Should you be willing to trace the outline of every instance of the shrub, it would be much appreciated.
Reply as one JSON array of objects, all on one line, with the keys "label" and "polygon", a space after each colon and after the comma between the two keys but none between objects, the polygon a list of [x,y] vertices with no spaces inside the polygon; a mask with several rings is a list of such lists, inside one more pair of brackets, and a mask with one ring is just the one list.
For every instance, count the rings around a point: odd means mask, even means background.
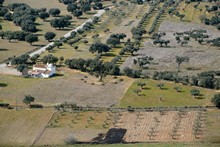
[{"label": "shrub", "polygon": [[9,107],[9,104],[7,103],[0,103],[0,107],[5,108]]},{"label": "shrub", "polygon": [[74,136],[70,136],[66,138],[65,143],[66,144],[68,144],[69,145],[78,143],[77,137],[76,139]]},{"label": "shrub", "polygon": [[215,94],[211,101],[216,107],[220,108],[220,94]]},{"label": "shrub", "polygon": [[34,108],[43,108],[43,105],[37,104],[33,104],[29,107]]}]

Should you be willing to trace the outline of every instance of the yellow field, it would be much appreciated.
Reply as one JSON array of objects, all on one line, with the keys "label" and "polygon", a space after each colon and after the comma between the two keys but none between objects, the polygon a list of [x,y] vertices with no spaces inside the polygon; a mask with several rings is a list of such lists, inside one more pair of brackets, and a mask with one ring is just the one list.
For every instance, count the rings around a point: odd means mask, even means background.
[{"label": "yellow field", "polygon": [[47,125],[49,121],[53,114],[53,109],[33,110],[17,110],[19,111],[14,110],[0,109],[0,136],[0,146],[11,145],[32,145]]}]

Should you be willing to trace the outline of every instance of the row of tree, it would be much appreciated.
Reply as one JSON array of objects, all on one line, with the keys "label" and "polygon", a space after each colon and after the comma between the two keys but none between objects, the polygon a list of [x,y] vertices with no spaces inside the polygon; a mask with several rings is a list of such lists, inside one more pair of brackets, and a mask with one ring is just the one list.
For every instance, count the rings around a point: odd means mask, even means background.
[{"label": "row of tree", "polygon": [[107,75],[119,75],[120,73],[120,71],[119,66],[112,62],[103,62],[99,60],[95,59],[86,59],[88,60],[83,59],[79,58],[81,59],[67,59],[65,62],[66,65],[70,68],[80,70],[84,72],[87,72],[100,78],[100,81],[102,81],[103,77],[105,77]]},{"label": "row of tree", "polygon": [[161,80],[174,81],[178,83],[181,83],[185,85],[190,85],[202,87],[206,88],[215,89],[220,89],[220,80],[215,77],[220,75],[220,72],[218,71],[213,71],[203,72],[199,74],[196,76],[188,77],[190,76],[180,76],[175,72],[169,71],[165,71],[163,72],[155,72],[153,75],[153,79],[157,80]]},{"label": "row of tree", "polygon": [[10,43],[12,40],[25,41],[31,44],[38,41],[38,36],[36,34],[32,34],[24,31],[0,31],[0,33],[1,39],[5,39],[9,40]]},{"label": "row of tree", "polygon": [[67,11],[72,13],[74,16],[78,18],[84,14],[82,13],[87,13],[92,10],[92,8],[96,10],[101,9],[103,9],[103,3],[102,5],[101,1],[97,0],[91,0],[85,1],[79,0],[81,1],[71,0],[59,0],[59,2],[64,4],[67,5]]}]

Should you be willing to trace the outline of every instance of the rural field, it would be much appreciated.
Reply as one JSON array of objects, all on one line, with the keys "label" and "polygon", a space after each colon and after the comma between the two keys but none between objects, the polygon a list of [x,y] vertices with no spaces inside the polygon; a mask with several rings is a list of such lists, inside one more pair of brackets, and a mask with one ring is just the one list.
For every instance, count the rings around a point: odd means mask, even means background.
[{"label": "rural field", "polygon": [[0,76],[1,82],[9,84],[7,85],[9,86],[1,88],[0,96],[0,100],[14,104],[15,104],[16,100],[22,104],[23,97],[26,95],[33,95],[36,99],[36,103],[41,103],[47,105],[52,105],[66,102],[69,103],[75,103],[81,106],[91,106],[108,107],[112,105],[117,105],[129,86],[130,86],[134,80],[126,77],[119,77],[115,79],[109,76],[104,79],[104,83],[99,82],[97,78],[86,73],[82,73],[78,71],[73,71],[68,69],[64,69],[60,72],[60,76],[48,79],[38,79],[28,78],[24,79],[16,76]]},{"label": "rural field", "polygon": [[[185,106],[202,105],[200,106],[212,105],[210,101],[214,94],[217,93],[215,90],[200,88],[201,87],[186,86],[184,85],[171,82],[160,81],[150,80],[136,80],[129,88],[124,96],[121,101],[120,104],[121,107],[126,107],[130,106],[135,107],[145,107],[166,106]],[[146,86],[142,88],[141,92],[138,94],[133,91],[137,89],[140,87],[136,84],[140,81],[145,82]],[[192,96],[189,92],[193,89],[199,89],[201,93],[201,95],[197,97]],[[164,86],[161,90],[157,85],[161,83],[165,85]],[[181,91],[177,92],[174,87],[180,87]]]},{"label": "rural field", "polygon": [[32,145],[39,136],[44,129],[46,125],[50,120],[54,112],[50,109],[38,110],[17,110],[19,111],[14,110],[0,109],[0,116],[1,114],[0,123],[0,133],[1,131],[0,138],[0,146],[8,146],[15,145],[15,144],[20,146],[29,145],[27,146]]},{"label": "rural field", "polygon": [[[19,56],[30,51],[32,51],[38,49],[42,46],[48,44],[48,43],[44,38],[44,34],[47,32],[53,32],[57,35],[55,39],[59,39],[59,38],[75,28],[86,21],[87,19],[92,17],[96,11],[92,11],[86,14],[85,14],[79,18],[73,17],[71,21],[71,25],[69,27],[60,30],[52,28],[50,25],[50,21],[56,17],[51,17],[46,20],[48,21],[44,21],[38,18],[36,21],[38,32],[36,33],[39,37],[39,41],[37,42],[32,46],[28,43],[24,42],[16,41],[9,42],[5,40],[0,40],[1,47],[0,62],[1,62],[11,57],[15,56]],[[61,15],[70,15],[71,13],[67,11],[67,6],[63,4],[58,2],[58,0],[46,0],[42,1],[18,0],[8,0],[3,4],[6,5],[11,4],[16,2],[17,3],[24,3],[30,5],[31,7],[40,9],[41,8],[47,8],[48,10],[52,8],[59,8],[61,12],[60,16]],[[0,20],[4,31],[11,31],[22,30],[17,26],[11,22],[5,21],[0,17]],[[106,2],[105,4],[104,2],[104,6],[109,6],[110,2]]]},{"label": "rural field", "polygon": [[220,2],[215,0],[121,0],[11,0],[0,0],[0,146],[57,146],[122,147],[126,146],[137,147],[215,147],[220,146],[220,30]]},{"label": "rural field", "polygon": [[149,65],[150,70],[148,72],[169,70],[167,71],[176,71],[177,67],[177,64],[175,60],[175,56],[187,56],[190,58],[188,63],[183,64],[180,74],[187,75],[191,75],[199,73],[202,71],[220,70],[219,64],[219,60],[220,54],[219,47],[215,47],[208,45],[201,45],[197,43],[192,40],[187,46],[182,46],[176,42],[175,37],[172,33],[179,32],[188,31],[192,29],[192,28],[197,29],[203,29],[207,30],[207,34],[210,35],[210,38],[215,38],[220,36],[220,32],[216,28],[208,27],[204,25],[193,23],[164,21],[160,26],[159,31],[167,33],[165,37],[164,35],[164,39],[169,39],[170,43],[168,47],[161,47],[153,45],[153,41],[147,41],[143,42],[143,47],[137,52],[137,56],[129,57],[126,60],[122,65],[121,68],[128,67],[135,67],[132,60],[145,56],[150,56],[154,58],[154,64]]}]

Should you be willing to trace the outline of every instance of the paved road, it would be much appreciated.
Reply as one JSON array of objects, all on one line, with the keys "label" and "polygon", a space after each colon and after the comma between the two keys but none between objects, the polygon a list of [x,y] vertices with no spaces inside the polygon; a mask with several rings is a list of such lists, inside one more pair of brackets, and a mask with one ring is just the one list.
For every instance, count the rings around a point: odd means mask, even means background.
[{"label": "paved road", "polygon": [[[17,69],[7,67],[5,63],[1,63],[3,64],[0,64],[0,74],[18,75],[21,75],[21,73],[16,70]],[[71,32],[76,31],[82,28],[83,28],[84,25],[88,22],[92,22],[92,18],[98,16],[96,17],[100,17],[105,11],[106,10],[98,10],[98,12],[94,15],[93,16],[93,17],[87,20],[82,24],[76,28],[70,31],[66,34],[65,33],[64,37],[69,37],[71,33]],[[47,47],[54,44],[54,42],[52,42],[43,47],[38,50],[31,53],[30,54],[31,57],[36,54],[40,54],[45,51]]]}]

